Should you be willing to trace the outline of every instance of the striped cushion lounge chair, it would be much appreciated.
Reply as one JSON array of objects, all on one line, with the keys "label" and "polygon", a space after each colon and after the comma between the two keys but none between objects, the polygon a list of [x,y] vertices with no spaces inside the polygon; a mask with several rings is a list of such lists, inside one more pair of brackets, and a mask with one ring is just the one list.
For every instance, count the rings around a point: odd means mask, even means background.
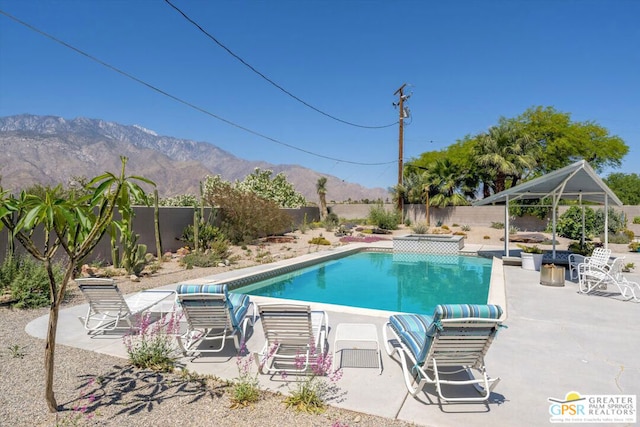
[{"label": "striped cushion lounge chair", "polygon": [[[493,340],[501,323],[502,310],[500,306],[492,305],[461,305],[437,305],[432,315],[400,314],[391,316],[383,329],[383,334],[386,351],[391,356],[397,353],[402,367],[407,389],[414,397],[427,384],[434,384],[439,397],[444,401],[457,402],[487,401],[492,390],[499,383],[499,378],[491,378],[487,375],[484,364],[484,357]],[[443,394],[442,387],[444,385],[474,385],[481,395],[468,397],[448,397]],[[469,379],[442,379],[447,375],[465,371],[469,375]],[[473,375],[472,369],[479,372],[479,379]],[[461,369],[442,371],[453,367]],[[388,332],[393,333],[393,338],[389,338]]]},{"label": "striped cushion lounge chair", "polygon": [[[206,353],[213,353],[223,351],[227,337],[233,337],[235,348],[240,352],[244,344],[247,325],[255,322],[255,308],[247,295],[241,294],[229,293],[226,284],[218,285],[196,284],[180,284],[177,288],[177,299],[187,324],[187,330],[178,337],[178,343],[184,355],[196,357]],[[204,345],[211,341],[220,341],[220,346],[211,348]],[[253,314],[249,317],[249,308]]]},{"label": "striped cushion lounge chair", "polygon": [[105,278],[79,278],[75,280],[89,304],[86,316],[80,318],[89,334],[100,332],[111,331],[118,328],[125,328],[130,329],[134,328],[132,320],[167,298],[175,295],[175,291],[150,290],[139,292],[125,298],[120,291],[113,279]]},{"label": "striped cushion lounge chair", "polygon": [[292,373],[307,373],[316,357],[326,355],[326,342],[328,330],[328,314],[323,311],[312,311],[308,305],[283,304],[267,304],[258,306],[258,311],[260,316],[265,337],[265,344],[260,353],[255,354],[255,359],[261,374]]}]

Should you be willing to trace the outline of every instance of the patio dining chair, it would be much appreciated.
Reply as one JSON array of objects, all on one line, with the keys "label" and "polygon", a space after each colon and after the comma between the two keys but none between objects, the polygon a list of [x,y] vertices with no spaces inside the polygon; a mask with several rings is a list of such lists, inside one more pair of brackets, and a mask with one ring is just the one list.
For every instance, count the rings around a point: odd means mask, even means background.
[{"label": "patio dining chair", "polygon": [[[464,402],[487,401],[494,387],[498,384],[500,378],[490,378],[486,372],[484,358],[501,325],[502,308],[495,305],[476,305],[461,304],[457,305],[436,305],[433,315],[401,314],[391,316],[383,328],[383,334],[386,351],[391,356],[397,354],[403,371],[406,387],[412,396],[416,396],[426,384],[434,384],[439,397],[445,402]],[[453,386],[473,385],[479,391],[481,396],[460,397],[444,395],[442,385]],[[463,372],[467,373],[468,379],[459,379],[449,376]],[[480,373],[477,379],[473,371]]]},{"label": "patio dining chair", "polygon": [[124,328],[130,329],[136,327],[132,321],[164,300],[176,295],[174,291],[154,290],[147,290],[125,297],[121,293],[114,280],[109,278],[78,278],[74,279],[89,305],[87,314],[80,318],[89,334]]}]

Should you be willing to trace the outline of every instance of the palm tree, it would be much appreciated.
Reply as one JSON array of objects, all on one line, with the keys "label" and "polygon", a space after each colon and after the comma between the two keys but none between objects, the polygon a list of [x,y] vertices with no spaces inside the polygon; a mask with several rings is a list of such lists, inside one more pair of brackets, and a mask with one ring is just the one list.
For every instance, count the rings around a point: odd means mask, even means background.
[{"label": "palm tree", "polygon": [[430,189],[431,196],[429,201],[429,205],[439,207],[469,205],[468,196],[473,191],[467,186],[468,174],[455,165],[448,159],[438,160],[429,167],[425,178],[426,188]]},{"label": "palm tree", "polygon": [[499,125],[491,127],[488,132],[480,135],[477,142],[476,151],[476,161],[482,170],[482,179],[486,187],[483,192],[487,197],[489,188],[495,193],[501,192],[507,188],[507,181],[510,180],[509,187],[517,185],[518,181],[528,174],[536,165],[536,153],[540,149],[533,137],[528,134],[524,134],[513,124],[505,120],[501,120]]},{"label": "palm tree", "polygon": [[326,187],[327,179],[326,177],[320,177],[316,184],[316,190],[320,200],[320,218],[322,222],[325,218],[327,213],[326,200],[326,195],[327,191]]}]

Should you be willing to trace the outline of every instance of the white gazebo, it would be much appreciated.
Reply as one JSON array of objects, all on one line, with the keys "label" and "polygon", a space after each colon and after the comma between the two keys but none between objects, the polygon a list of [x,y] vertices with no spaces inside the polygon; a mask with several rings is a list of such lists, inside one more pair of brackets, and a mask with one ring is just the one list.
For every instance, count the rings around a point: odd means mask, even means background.
[{"label": "white gazebo", "polygon": [[[557,208],[560,200],[577,200],[580,206],[586,201],[604,205],[605,217],[604,246],[608,248],[608,208],[610,204],[622,206],[622,202],[602,180],[585,160],[581,160],[558,170],[526,182],[473,203],[474,206],[505,203],[505,233],[504,244],[505,256],[508,256],[509,236],[509,202],[517,200],[552,198],[553,252],[552,257],[556,259],[556,220]],[[584,235],[584,214],[583,216],[583,237]]]}]

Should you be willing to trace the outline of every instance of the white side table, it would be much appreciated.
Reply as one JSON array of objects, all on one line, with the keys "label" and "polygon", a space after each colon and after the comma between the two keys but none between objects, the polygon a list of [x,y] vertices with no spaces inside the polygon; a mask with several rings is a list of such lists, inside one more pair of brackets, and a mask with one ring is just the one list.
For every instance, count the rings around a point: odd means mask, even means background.
[{"label": "white side table", "polygon": [[[357,363],[349,364],[348,367],[377,367],[380,375],[382,372],[382,362],[377,329],[374,324],[342,323],[337,325],[334,341],[333,350],[333,363],[336,367],[336,354],[338,350],[338,342],[365,343],[371,343],[375,344],[375,348],[371,349],[364,349],[357,347],[350,347],[355,352],[362,352],[375,353],[375,366],[370,362],[370,359],[360,358]],[[343,348],[341,352],[341,362],[339,366],[343,366],[345,361],[344,352],[348,348]]]}]

